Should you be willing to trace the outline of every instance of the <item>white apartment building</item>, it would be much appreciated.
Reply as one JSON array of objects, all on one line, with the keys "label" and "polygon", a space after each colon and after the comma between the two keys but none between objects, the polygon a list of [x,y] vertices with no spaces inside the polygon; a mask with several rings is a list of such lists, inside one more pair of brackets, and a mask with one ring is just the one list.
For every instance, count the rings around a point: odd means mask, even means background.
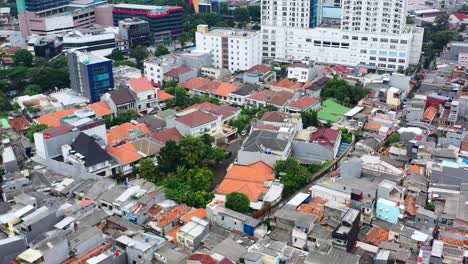
[{"label": "white apartment building", "polygon": [[150,82],[155,83],[161,85],[163,84],[164,74],[169,71],[175,68],[182,66],[183,63],[181,57],[169,54],[167,55],[150,59],[144,62],[144,75]]},{"label": "white apartment building", "polygon": [[262,55],[264,59],[288,60],[308,60],[323,64],[340,64],[350,66],[360,66],[375,69],[391,71],[402,70],[413,64],[418,63],[420,58],[423,38],[423,29],[411,26],[406,26],[406,0],[377,1],[373,0],[343,0],[341,10],[341,27],[326,27],[322,25],[311,29],[309,19],[310,15],[309,0],[284,2],[275,0],[263,0],[262,5]]},{"label": "white apartment building", "polygon": [[216,28],[209,30],[207,25],[198,25],[196,35],[196,48],[202,50],[211,50],[213,66],[216,68],[223,68],[228,69],[232,72],[246,70],[262,62],[261,53],[260,32],[247,30],[234,29]]},{"label": "white apartment building", "polygon": [[308,65],[304,63],[295,63],[288,67],[287,72],[287,78],[291,79],[295,79],[299,82],[303,82],[303,83],[311,81],[313,77],[313,73],[312,66]]}]

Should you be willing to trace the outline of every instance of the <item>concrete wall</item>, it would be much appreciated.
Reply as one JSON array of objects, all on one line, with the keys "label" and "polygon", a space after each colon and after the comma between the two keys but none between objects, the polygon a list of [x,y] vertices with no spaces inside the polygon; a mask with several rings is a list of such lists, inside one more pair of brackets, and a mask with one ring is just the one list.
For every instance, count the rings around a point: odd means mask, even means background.
[{"label": "concrete wall", "polygon": [[0,239],[0,263],[8,263],[11,261],[15,260],[17,255],[26,250],[27,246],[23,236],[19,235],[12,238],[8,238]]},{"label": "concrete wall", "polygon": [[28,242],[30,242],[38,237],[43,234],[43,233],[51,230],[54,229],[54,225],[56,224],[64,218],[62,217],[57,216],[55,211],[51,211],[50,214],[38,221],[32,224],[31,225],[31,231],[25,233]]},{"label": "concrete wall", "polygon": [[288,157],[284,156],[273,155],[257,152],[251,152],[240,150],[238,153],[238,163],[244,165],[249,165],[258,161],[262,161],[269,165],[269,166],[273,167],[277,160],[284,160]]},{"label": "concrete wall", "polygon": [[78,135],[81,132],[77,131],[72,131],[68,133],[60,136],[57,136],[47,140],[44,139],[44,133],[35,133],[34,136],[36,151],[37,155],[42,158],[47,159],[55,157],[62,154],[61,146],[66,144],[70,145]]},{"label": "concrete wall", "polygon": [[47,160],[40,158],[42,157],[34,156],[32,160],[45,166],[50,170],[56,173],[61,174],[65,173],[68,174],[66,175],[75,179],[94,179],[98,180],[102,178],[102,177],[86,172],[82,166],[75,166],[62,162],[57,161],[52,159],[47,159]]},{"label": "concrete wall", "polygon": [[216,217],[216,223],[225,228],[231,230],[235,230],[243,233],[244,232],[243,228],[244,224],[242,220],[238,219],[228,215],[221,213],[219,213]]},{"label": "concrete wall", "polygon": [[91,250],[97,247],[103,243],[103,236],[101,232],[97,232],[99,233],[96,233],[91,237],[85,240],[78,244],[74,245],[73,246],[71,242],[70,244],[71,250],[73,250],[74,251],[76,256],[79,257],[83,256],[85,254]]}]

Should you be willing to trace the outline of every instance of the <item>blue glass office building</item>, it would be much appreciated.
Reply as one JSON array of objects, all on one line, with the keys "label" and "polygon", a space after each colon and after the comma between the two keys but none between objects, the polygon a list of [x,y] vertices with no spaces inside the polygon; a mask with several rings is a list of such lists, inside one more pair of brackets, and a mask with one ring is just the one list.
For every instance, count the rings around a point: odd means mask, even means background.
[{"label": "blue glass office building", "polygon": [[90,99],[91,102],[96,102],[100,101],[100,97],[107,92],[113,89],[114,85],[114,82],[112,70],[112,61],[104,57],[95,55],[89,53],[78,51],[73,51],[68,53],[68,63],[70,74],[71,89]]}]

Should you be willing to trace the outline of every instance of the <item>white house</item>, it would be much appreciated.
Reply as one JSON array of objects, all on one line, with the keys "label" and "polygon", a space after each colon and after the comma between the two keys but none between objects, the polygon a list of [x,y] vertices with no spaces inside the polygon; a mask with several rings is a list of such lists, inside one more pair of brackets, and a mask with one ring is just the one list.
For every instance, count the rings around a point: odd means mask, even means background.
[{"label": "white house", "polygon": [[158,104],[157,92],[155,88],[154,88],[149,80],[143,77],[143,78],[134,79],[129,81],[128,80],[129,88],[136,99],[137,108],[138,112],[150,113],[152,111],[157,108]]},{"label": "white house", "polygon": [[221,134],[223,131],[221,116],[218,116],[198,110],[181,116],[175,117],[169,117],[166,121],[167,127],[170,128],[174,127],[184,136],[200,136],[204,134],[208,134],[212,135]]}]

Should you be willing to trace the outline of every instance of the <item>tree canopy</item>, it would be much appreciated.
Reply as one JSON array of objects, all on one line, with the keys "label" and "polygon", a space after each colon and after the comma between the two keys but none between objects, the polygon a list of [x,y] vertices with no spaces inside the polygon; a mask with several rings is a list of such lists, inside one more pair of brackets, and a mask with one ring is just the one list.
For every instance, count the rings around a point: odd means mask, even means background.
[{"label": "tree canopy", "polygon": [[123,55],[122,51],[117,48],[115,48],[112,52],[110,56],[109,54],[109,58],[114,61],[121,61],[125,60],[124,53]]},{"label": "tree canopy", "polygon": [[309,112],[302,112],[300,113],[301,115],[303,126],[304,129],[311,126],[315,127],[319,127],[320,125],[320,123],[318,119],[317,113],[316,111],[313,111]]},{"label": "tree canopy", "polygon": [[396,132],[394,133],[393,133],[388,137],[387,141],[391,144],[399,142],[400,138],[400,134]]},{"label": "tree canopy", "polygon": [[286,197],[292,194],[297,190],[306,185],[311,179],[311,175],[306,168],[301,165],[298,160],[291,158],[286,159],[288,160],[283,160],[277,161],[274,167],[275,174],[277,177],[281,177],[281,181],[284,185],[284,193]]},{"label": "tree canopy", "polygon": [[24,49],[20,49],[14,54],[13,58],[16,65],[20,66],[24,66],[28,67],[32,66],[33,60],[33,56],[28,50]]},{"label": "tree canopy", "polygon": [[137,65],[140,67],[145,59],[149,56],[148,55],[147,47],[143,46],[138,46],[130,50],[129,56],[133,58],[137,61]]},{"label": "tree canopy", "polygon": [[243,193],[235,192],[226,195],[226,200],[225,207],[240,213],[245,213],[249,212],[250,208],[250,201],[248,197],[248,196]]},{"label": "tree canopy", "polygon": [[155,56],[159,57],[160,56],[166,55],[170,53],[167,47],[163,45],[158,45],[155,52]]},{"label": "tree canopy", "polygon": [[356,105],[360,100],[368,95],[369,90],[361,85],[353,85],[349,84],[346,80],[342,79],[335,78],[328,81],[325,87],[321,92],[321,97],[326,98],[330,98],[330,97],[334,98],[339,101],[349,104]]},{"label": "tree canopy", "polygon": [[36,133],[44,130],[48,128],[48,126],[44,124],[35,124],[37,125],[33,125],[30,130],[26,133],[26,137],[31,141],[29,142],[34,142],[34,133]]}]

